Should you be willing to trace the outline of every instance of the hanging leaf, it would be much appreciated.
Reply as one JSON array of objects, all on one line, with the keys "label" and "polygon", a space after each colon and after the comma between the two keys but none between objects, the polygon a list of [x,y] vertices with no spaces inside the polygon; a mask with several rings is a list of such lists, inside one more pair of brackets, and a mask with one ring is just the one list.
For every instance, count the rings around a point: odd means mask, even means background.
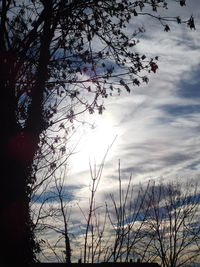
[{"label": "hanging leaf", "polygon": [[186,0],[180,0],[180,4],[181,6],[185,6],[186,4]]},{"label": "hanging leaf", "polygon": [[181,18],[178,16],[176,19],[178,24],[181,24]]},{"label": "hanging leaf", "polygon": [[196,29],[195,26],[194,19],[192,15],[188,21],[187,26],[188,24],[188,28],[189,26],[191,30],[194,29],[195,30]]},{"label": "hanging leaf", "polygon": [[134,16],[138,16],[138,14],[134,8],[133,12]]},{"label": "hanging leaf", "polygon": [[158,66],[155,62],[151,62],[151,64],[150,62],[151,72],[152,70],[155,74],[158,68]]},{"label": "hanging leaf", "polygon": [[91,41],[92,39],[92,37],[90,33],[88,33],[87,37],[88,41]]},{"label": "hanging leaf", "polygon": [[164,31],[169,32],[170,31],[170,27],[166,24],[164,30]]}]

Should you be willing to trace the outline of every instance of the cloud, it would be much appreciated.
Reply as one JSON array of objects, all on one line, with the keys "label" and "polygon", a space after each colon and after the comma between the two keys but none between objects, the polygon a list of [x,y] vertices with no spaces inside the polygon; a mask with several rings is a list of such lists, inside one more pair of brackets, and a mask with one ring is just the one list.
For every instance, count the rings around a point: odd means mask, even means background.
[{"label": "cloud", "polygon": [[[52,186],[52,187],[39,194],[38,193],[34,194],[32,198],[32,202],[41,204],[45,202],[46,203],[58,202],[59,204],[59,195],[58,191],[55,186]],[[75,192],[81,188],[81,185],[76,185],[78,186],[72,185],[66,185],[62,187],[62,193],[61,191],[63,201],[65,202],[69,202],[74,200],[74,192]]]},{"label": "cloud", "polygon": [[[139,18],[135,18],[138,25],[147,25],[146,33],[142,35],[140,43],[135,47],[139,53],[146,54],[151,57],[159,56],[159,69],[157,73],[150,76],[150,82],[148,86],[133,87],[131,94],[124,92],[121,96],[110,98],[106,102],[106,114],[112,114],[113,126],[118,137],[112,148],[111,155],[107,161],[104,171],[105,179],[109,180],[115,170],[119,158],[121,159],[123,171],[126,173],[129,171],[138,176],[138,180],[145,177],[155,176],[158,177],[165,175],[169,176],[184,175],[188,172],[197,177],[198,173],[198,168],[189,166],[197,166],[200,159],[198,151],[199,143],[198,133],[200,125],[200,108],[199,101],[200,93],[199,86],[200,82],[199,78],[200,64],[200,37],[197,31],[191,31],[184,25],[174,24],[172,31],[167,33],[163,31],[163,27],[153,20],[148,17],[143,16]],[[197,17],[200,7],[196,1],[190,1],[187,7],[177,9],[177,3],[172,3],[172,7],[167,11],[173,16],[178,14],[187,19],[192,14]],[[87,165],[83,173],[79,173],[78,166],[75,171],[73,182],[75,182],[75,176],[84,177],[82,180],[88,180]],[[130,25],[127,31],[131,32],[134,25]],[[198,18],[196,18],[196,27],[200,25]]]},{"label": "cloud", "polygon": [[[197,16],[200,11],[200,1],[188,1],[187,7],[179,10],[185,18],[193,13],[196,18],[197,31],[191,31],[184,26],[176,25],[173,26],[171,32],[164,32],[162,26],[156,27],[154,22],[144,17],[138,20],[138,24],[141,23],[147,24],[148,28],[145,34],[136,48],[138,52],[146,54],[151,57],[159,56],[159,68],[157,73],[150,76],[150,81],[147,86],[133,87],[131,93],[123,92],[121,96],[108,98],[105,101],[106,110],[102,117],[105,121],[107,116],[112,116],[112,124],[113,130],[118,136],[110,152],[109,156],[106,160],[103,173],[96,196],[96,204],[100,205],[109,199],[109,194],[118,192],[118,161],[121,160],[121,177],[124,184],[127,184],[129,178],[132,173],[136,193],[138,188],[137,183],[145,183],[151,178],[159,179],[163,177],[164,181],[173,180],[180,176],[183,180],[190,178],[199,179],[200,159],[200,138],[199,134],[200,126],[200,106],[199,102],[200,94],[200,37],[199,33],[200,21]],[[86,223],[83,215],[75,202],[78,201],[83,211],[88,211],[88,202],[91,195],[89,188],[91,181],[88,158],[83,150],[82,155],[82,160],[75,154],[71,160],[73,161],[73,167],[68,175],[66,184],[66,188],[73,193],[73,211],[71,219],[74,223],[74,229],[78,229],[79,222]],[[173,8],[169,10],[173,16],[177,12],[175,8],[178,6],[173,3]],[[93,120],[91,116],[85,119],[89,121]],[[87,142],[84,147],[87,151]],[[127,29],[131,31],[132,25]],[[100,142],[97,138],[96,143]],[[106,132],[107,128],[102,130]],[[83,169],[83,162],[85,165]]]},{"label": "cloud", "polygon": [[[200,123],[199,87],[200,83],[198,74],[200,70],[199,64],[200,60],[199,37],[197,32],[188,33],[182,28],[175,28],[176,31],[169,34],[160,30],[150,31],[142,41],[138,48],[140,52],[146,52],[152,55],[160,55],[160,61],[158,74],[152,76],[149,85],[145,87],[134,89],[134,93],[123,100],[116,101],[116,105],[120,108],[120,117],[119,124],[124,130],[118,148],[118,156],[121,155],[125,172],[129,171],[136,174],[156,175],[156,176],[165,174],[170,175],[183,175],[188,165],[193,167],[192,162],[198,163],[200,158],[198,154],[199,141],[198,134]],[[198,175],[198,170],[194,167],[191,175]],[[140,97],[140,102],[136,102]]]}]

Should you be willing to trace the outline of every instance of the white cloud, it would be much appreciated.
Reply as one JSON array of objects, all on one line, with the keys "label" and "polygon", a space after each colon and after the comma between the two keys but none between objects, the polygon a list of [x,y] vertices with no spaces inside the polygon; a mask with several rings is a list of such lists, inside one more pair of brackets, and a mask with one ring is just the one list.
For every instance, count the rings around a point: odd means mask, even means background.
[{"label": "white cloud", "polygon": [[[119,157],[121,160],[121,166],[128,177],[132,171],[135,181],[142,181],[151,178],[164,176],[169,177],[183,176],[198,177],[199,172],[200,158],[198,151],[200,144],[200,140],[198,134],[200,127],[200,107],[199,102],[200,92],[197,99],[197,90],[199,90],[199,80],[198,73],[200,69],[200,37],[197,30],[192,31],[184,25],[180,25],[174,24],[171,32],[165,33],[162,27],[153,27],[156,23],[142,16],[141,22],[148,25],[147,31],[136,49],[141,53],[144,53],[152,57],[159,55],[159,71],[155,74],[151,75],[149,86],[134,87],[132,94],[123,93],[122,96],[111,98],[107,101],[106,106],[107,110],[102,118],[106,120],[106,116],[111,116],[112,131],[118,135],[117,139],[114,144],[106,161],[103,176],[105,190],[110,190],[115,187],[114,183],[109,183],[117,178],[112,174],[116,171]],[[68,179],[71,184],[80,183],[87,188],[89,181],[88,158],[87,153],[82,152],[81,157],[74,157],[74,171]],[[181,16],[188,18],[191,14],[198,15],[200,11],[200,5],[195,1],[190,1],[187,8],[182,8],[175,10],[174,5],[170,11],[173,17],[174,13],[181,12]],[[90,132],[83,140],[89,139],[84,144],[86,151],[90,141]],[[105,134],[103,137],[105,150],[108,145],[108,141]],[[98,136],[94,137],[92,142],[98,144],[99,140]],[[200,23],[197,17],[195,26],[199,27]],[[77,190],[77,197],[82,193]],[[110,129],[103,128],[104,133]],[[100,157],[104,157],[102,152]],[[131,25],[128,30],[131,31]]]}]

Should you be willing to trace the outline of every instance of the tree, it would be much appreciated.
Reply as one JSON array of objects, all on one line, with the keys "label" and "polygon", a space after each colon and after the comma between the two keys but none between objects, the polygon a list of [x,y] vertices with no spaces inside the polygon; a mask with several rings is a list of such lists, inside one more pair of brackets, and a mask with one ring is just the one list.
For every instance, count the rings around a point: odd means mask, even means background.
[{"label": "tree", "polygon": [[[1,97],[0,102],[1,124],[0,159],[2,177],[0,185],[3,190],[0,200],[1,205],[0,212],[1,216],[0,233],[2,245],[0,258],[2,263],[27,264],[34,261],[34,253],[38,248],[34,241],[33,230],[29,207],[31,186],[34,182],[33,172],[33,162],[40,148],[40,143],[44,141],[43,137],[48,128],[53,126],[63,130],[65,126],[62,121],[73,121],[76,115],[87,110],[92,113],[96,110],[102,114],[104,107],[100,100],[105,98],[116,91],[120,91],[123,86],[130,93],[130,85],[138,85],[142,82],[149,82],[145,72],[156,72],[157,66],[155,59],[149,59],[133,51],[137,42],[136,37],[143,30],[137,27],[132,36],[127,36],[124,30],[131,19],[144,14],[154,17],[168,30],[170,21],[187,23],[190,28],[195,28],[193,17],[185,21],[175,18],[167,18],[167,26],[166,19],[146,12],[146,8],[150,7],[154,12],[162,8],[167,8],[167,2],[163,0],[120,1],[110,0],[103,1],[93,0],[82,1],[78,0],[67,1],[63,0],[31,0],[25,1],[1,0],[0,43],[0,77]],[[67,102],[70,108],[66,113],[64,106]],[[185,1],[179,0],[180,6],[184,5]],[[57,110],[59,102],[61,109]],[[74,108],[79,103],[78,109]],[[99,42],[98,46],[94,45]]]},{"label": "tree", "polygon": [[200,202],[198,186],[191,181],[184,185],[179,182],[170,182],[167,184],[159,183],[157,186],[155,182],[149,189],[145,201],[149,206],[148,214],[145,221],[145,225],[146,237],[143,241],[143,246],[141,243],[139,251],[144,251],[148,243],[148,247],[146,250],[146,257],[150,255],[159,261],[163,267],[169,267],[188,266],[198,260],[200,255],[200,229],[199,218]]},{"label": "tree", "polygon": [[144,204],[149,187],[149,183],[145,188],[142,188],[136,192],[134,189],[137,186],[132,184],[132,176],[131,174],[126,189],[122,185],[121,171],[120,162],[119,163],[118,173],[119,185],[118,195],[110,194],[111,203],[107,205],[108,215],[112,228],[111,234],[114,238],[110,241],[110,253],[107,254],[106,260],[116,262],[129,262],[135,255],[135,248],[141,241],[144,237],[143,229],[149,209],[149,204],[144,209]]},{"label": "tree", "polygon": [[[73,229],[73,220],[69,216],[74,214],[74,210],[70,209],[69,194],[64,185],[66,177],[66,175],[62,175],[54,176],[54,182],[51,181],[51,192],[41,192],[42,205],[36,211],[38,220],[35,224],[40,233],[40,239],[43,249],[47,248],[51,249],[53,255],[60,261],[69,262],[71,249],[73,259],[81,256],[81,260],[85,263],[108,262],[127,262],[131,259],[135,261],[139,259],[143,262],[158,262],[165,266],[183,266],[197,262],[200,256],[200,235],[199,212],[200,207],[199,198],[199,190],[198,185],[189,180],[185,185],[178,182],[158,183],[151,181],[146,186],[132,185],[132,175],[124,187],[120,166],[118,170],[118,191],[113,193],[105,192],[106,198],[105,206],[96,199],[104,165],[105,157],[99,167],[95,165],[93,171],[90,165],[91,182],[88,208],[84,209],[78,204],[84,220],[79,222],[79,227],[77,225],[77,217],[75,220],[76,229],[80,228],[77,234]],[[48,241],[48,230],[52,231],[57,233],[57,237],[53,241]],[[62,252],[68,257],[62,258]]]},{"label": "tree", "polygon": [[[124,186],[122,182],[120,163],[118,171],[118,191],[113,193],[107,192],[103,192],[106,196],[106,203],[101,203],[97,200],[98,188],[102,178],[102,174],[106,155],[105,155],[99,167],[90,165],[90,172],[91,180],[89,188],[90,193],[88,197],[88,207],[84,208],[78,203],[79,210],[72,209],[69,211],[70,203],[66,189],[66,175],[56,176],[54,182],[51,180],[51,191],[46,192],[42,191],[40,196],[36,196],[43,201],[40,206],[35,209],[36,218],[35,222],[37,234],[40,240],[42,253],[42,259],[46,258],[49,261],[55,261],[55,257],[60,262],[68,262],[72,252],[72,259],[80,257],[81,262],[85,263],[114,262],[127,262],[137,256],[136,249],[145,237],[146,233],[143,229],[146,223],[146,219],[148,215],[149,205],[144,209],[144,203],[146,203],[146,196],[149,191],[149,183],[145,188],[141,188],[139,191],[135,190],[136,185],[132,185],[132,176],[130,176],[128,183]],[[77,217],[74,222],[70,215],[74,216],[78,211],[83,215],[83,221],[79,221],[79,228],[77,225]],[[73,228],[73,224],[79,229],[78,233],[74,232]],[[65,256],[70,254],[67,258],[63,256],[63,251]]]},{"label": "tree", "polygon": [[[43,250],[48,249],[56,258],[58,262],[71,263],[71,256],[70,235],[68,231],[68,223],[71,211],[70,202],[71,198],[69,192],[66,188],[66,165],[62,164],[62,167],[58,170],[54,172],[51,178],[46,180],[46,183],[40,183],[40,190],[36,190],[32,196],[31,207],[32,220],[34,224],[34,232],[36,235],[37,241],[40,246],[40,251],[38,251],[45,259],[45,256],[48,262],[50,259]],[[49,242],[46,236],[53,235],[58,237],[55,239],[55,243]],[[64,244],[62,253],[58,248]],[[37,257],[38,259],[41,257]]]},{"label": "tree", "polygon": [[[71,263],[71,246],[73,247],[72,251],[77,250],[77,242],[74,246],[74,241],[72,242],[72,237],[76,239],[76,233],[68,233],[68,224],[71,229],[73,223],[70,218],[71,210],[70,206],[73,201],[71,200],[69,191],[67,189],[67,183],[66,179],[67,175],[66,171],[67,171],[66,165],[63,164],[62,153],[57,158],[62,161],[60,165],[61,167],[50,176],[47,173],[47,180],[45,175],[43,179],[36,186],[36,190],[33,190],[31,210],[33,216],[32,222],[33,220],[35,228],[34,231],[41,246],[42,257],[50,260],[51,257],[44,252],[47,247],[59,262]],[[80,249],[83,253],[83,259],[81,259],[84,263],[89,262],[93,263],[97,256],[100,260],[101,253],[99,249],[105,226],[105,219],[102,229],[100,229],[100,222],[99,224],[96,212],[100,208],[95,206],[95,197],[101,177],[104,165],[105,159],[112,145],[112,144],[108,147],[99,167],[94,164],[94,168],[90,165],[91,186],[89,187],[90,193],[89,206],[87,211],[83,211],[79,204],[74,204],[82,214],[85,222],[83,229],[81,223],[79,224],[82,234],[82,240],[78,241]],[[52,243],[52,241],[48,241],[49,232],[55,236],[55,232],[57,236]],[[69,152],[66,161],[71,154]]]}]

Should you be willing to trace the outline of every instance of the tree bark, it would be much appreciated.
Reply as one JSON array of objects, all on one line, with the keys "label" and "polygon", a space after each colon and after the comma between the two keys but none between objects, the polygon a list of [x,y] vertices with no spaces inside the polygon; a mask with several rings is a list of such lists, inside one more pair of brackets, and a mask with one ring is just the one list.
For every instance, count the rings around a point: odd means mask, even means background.
[{"label": "tree bark", "polygon": [[15,60],[20,56],[15,52],[7,51],[5,46],[1,45],[0,50],[0,80],[1,96],[0,101],[1,123],[0,156],[0,163],[1,171],[0,186],[1,190],[0,199],[0,236],[1,240],[0,259],[0,264],[15,264],[12,266],[27,266],[34,261],[34,250],[36,246],[32,229],[32,223],[30,218],[29,201],[30,203],[29,192],[29,188],[31,173],[31,168],[38,146],[40,133],[45,129],[43,114],[43,95],[45,86],[45,82],[47,78],[47,68],[49,60],[49,55],[50,43],[53,35],[51,26],[52,10],[52,0],[44,1],[44,9],[45,15],[41,39],[40,56],[36,76],[35,89],[32,93],[32,102],[28,111],[28,118],[25,127],[22,129],[17,120],[16,114],[17,106],[15,92]]}]

